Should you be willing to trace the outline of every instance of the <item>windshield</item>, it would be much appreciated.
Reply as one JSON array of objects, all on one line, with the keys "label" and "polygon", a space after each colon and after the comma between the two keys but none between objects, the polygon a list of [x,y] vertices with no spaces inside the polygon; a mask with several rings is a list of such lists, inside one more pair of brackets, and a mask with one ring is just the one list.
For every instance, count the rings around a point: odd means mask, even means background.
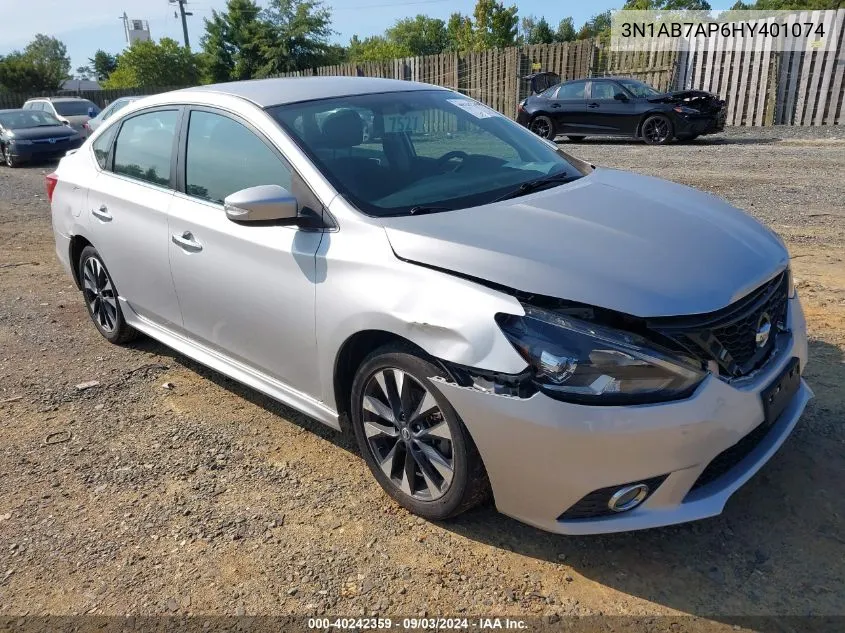
[{"label": "windshield", "polygon": [[636,97],[649,97],[663,94],[645,83],[636,80],[628,79],[618,79],[617,81],[621,84]]},{"label": "windshield", "polygon": [[365,213],[375,216],[403,215],[426,210],[446,211],[491,203],[525,183],[557,173],[578,179],[585,173],[553,146],[491,109],[454,92],[438,90],[368,94],[277,106],[268,111],[301,146],[338,191]]},{"label": "windshield", "polygon": [[99,112],[99,108],[92,102],[87,100],[75,100],[73,101],[57,101],[53,102],[53,105],[58,114],[65,116],[75,116],[88,115],[89,108],[94,108],[95,114]]},{"label": "windshield", "polygon": [[27,110],[23,110],[15,112],[0,113],[0,126],[7,129],[20,129],[37,127],[56,126],[62,126],[61,122],[53,116],[43,111]]}]

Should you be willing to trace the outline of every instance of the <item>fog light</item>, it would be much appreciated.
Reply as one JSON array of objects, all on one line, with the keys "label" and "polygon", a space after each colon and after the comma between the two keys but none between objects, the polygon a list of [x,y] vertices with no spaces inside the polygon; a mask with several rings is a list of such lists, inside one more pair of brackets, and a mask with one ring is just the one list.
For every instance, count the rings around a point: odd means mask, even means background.
[{"label": "fog light", "polygon": [[630,510],[636,507],[642,503],[648,495],[649,491],[649,487],[644,483],[639,483],[621,488],[612,495],[608,502],[609,509],[615,512],[621,512]]}]

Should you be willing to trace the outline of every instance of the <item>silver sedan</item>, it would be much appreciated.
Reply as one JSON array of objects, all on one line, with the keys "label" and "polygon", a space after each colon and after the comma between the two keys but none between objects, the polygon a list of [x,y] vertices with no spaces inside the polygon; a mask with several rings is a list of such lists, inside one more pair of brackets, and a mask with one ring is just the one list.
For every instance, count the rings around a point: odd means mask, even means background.
[{"label": "silver sedan", "polygon": [[775,234],[716,197],[658,179],[596,167],[573,157],[477,101],[440,87],[392,80],[329,77],[264,80],[195,88],[141,99],[119,110],[47,178],[58,257],[72,276],[101,335],[115,344],[143,333],[338,430],[351,428],[376,481],[400,505],[433,521],[453,517],[491,497],[501,512],[554,533],[580,534],[640,529],[698,519],[720,513],[729,497],[766,462],[788,437],[812,394],[801,376],[807,361],[806,327],[800,303],[793,289],[787,250]]}]

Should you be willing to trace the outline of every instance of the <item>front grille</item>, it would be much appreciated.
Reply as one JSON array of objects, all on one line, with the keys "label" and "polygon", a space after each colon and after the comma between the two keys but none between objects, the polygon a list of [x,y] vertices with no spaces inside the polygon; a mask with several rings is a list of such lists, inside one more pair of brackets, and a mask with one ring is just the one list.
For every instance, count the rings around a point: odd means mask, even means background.
[{"label": "front grille", "polygon": [[728,472],[752,452],[763,440],[772,428],[773,422],[763,422],[738,442],[717,455],[708,465],[698,478],[690,490],[695,490],[709,484]]},{"label": "front grille", "polygon": [[[780,274],[728,307],[712,313],[680,317],[672,317],[649,320],[647,326],[663,335],[703,362],[716,361],[722,375],[733,378],[747,375],[765,363],[774,349],[777,336],[786,329],[788,290],[788,270]],[[758,330],[767,321],[771,327],[767,342],[758,347],[757,336]]]},{"label": "front grille", "polygon": [[645,483],[649,488],[648,494],[644,500],[651,496],[667,477],[667,474],[642,481],[619,484],[596,490],[588,494],[560,515],[557,520],[559,521],[576,519],[593,518],[605,515],[618,514],[608,507],[608,502],[615,492],[621,488],[639,483]]}]

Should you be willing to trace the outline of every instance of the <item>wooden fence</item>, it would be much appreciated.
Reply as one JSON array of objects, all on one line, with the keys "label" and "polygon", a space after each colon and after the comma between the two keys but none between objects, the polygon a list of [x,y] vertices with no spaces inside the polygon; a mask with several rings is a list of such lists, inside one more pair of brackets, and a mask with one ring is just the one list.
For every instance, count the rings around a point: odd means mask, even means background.
[{"label": "wooden fence", "polygon": [[[627,76],[640,79],[662,90],[699,89],[717,93],[728,101],[728,125],[756,126],[778,124],[813,125],[845,124],[845,9],[825,13],[825,31],[839,34],[837,44],[825,51],[819,50],[779,52],[771,50],[771,39],[758,37],[741,40],[720,35],[705,42],[703,38],[691,41],[688,49],[678,50],[653,40],[640,50],[612,51],[597,39],[555,44],[517,47],[466,53],[449,53],[376,62],[349,63],[289,73],[282,76],[366,76],[418,81],[448,87],[481,101],[507,116],[515,116],[518,103],[529,94],[529,83],[524,77],[539,70],[556,72],[564,80],[597,76]],[[162,92],[164,88],[148,90],[139,89],[77,93],[102,107],[120,96]],[[19,107],[28,97],[45,95],[13,95],[0,93],[0,108]],[[791,20],[800,22],[821,20],[821,12],[795,12]]]},{"label": "wooden fence", "polygon": [[112,90],[41,92],[33,93],[12,93],[0,92],[0,109],[15,108],[20,108],[28,99],[42,97],[56,96],[60,97],[65,96],[80,97],[90,100],[102,108],[116,99],[125,96],[143,96],[177,89],[172,87],[144,88],[135,88]]},{"label": "wooden fence", "polygon": [[[718,36],[705,41],[702,37],[690,41],[689,51],[680,52],[676,85],[680,89],[699,89],[717,93],[728,100],[728,125],[761,126],[775,124],[822,125],[845,124],[845,101],[843,97],[845,67],[845,9],[825,12],[824,19],[825,32],[835,34],[838,40],[826,50],[817,49],[790,51],[772,51],[772,38],[731,36]],[[822,14],[819,10],[792,14],[787,23],[822,22]]]}]

